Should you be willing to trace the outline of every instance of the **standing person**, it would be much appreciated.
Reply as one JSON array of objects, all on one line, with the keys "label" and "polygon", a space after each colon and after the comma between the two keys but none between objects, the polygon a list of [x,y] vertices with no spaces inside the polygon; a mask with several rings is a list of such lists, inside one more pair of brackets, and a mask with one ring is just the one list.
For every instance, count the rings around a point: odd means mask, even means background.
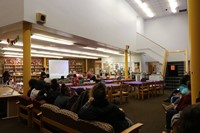
[{"label": "standing person", "polygon": [[89,120],[95,120],[108,123],[112,125],[114,129],[115,133],[119,133],[133,124],[125,115],[126,114],[115,105],[110,103],[109,103],[106,97],[106,87],[104,83],[100,82],[99,81],[93,88],[91,92],[92,96],[88,101],[80,110],[78,113],[79,118]]},{"label": "standing person", "polygon": [[11,76],[9,72],[10,71],[5,71],[2,76],[4,85],[9,85],[9,83]]},{"label": "standing person", "polygon": [[45,77],[46,78],[45,68],[43,68],[40,76],[40,77],[43,81]]}]

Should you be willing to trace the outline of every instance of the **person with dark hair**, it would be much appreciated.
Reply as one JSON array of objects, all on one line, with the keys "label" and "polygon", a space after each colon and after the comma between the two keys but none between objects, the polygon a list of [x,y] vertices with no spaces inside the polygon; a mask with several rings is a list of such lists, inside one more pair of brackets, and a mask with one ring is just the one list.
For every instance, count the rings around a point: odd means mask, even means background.
[{"label": "person with dark hair", "polygon": [[44,79],[45,82],[50,84],[51,83],[51,79],[49,74],[46,74],[46,77]]},{"label": "person with dark hair", "polygon": [[3,80],[3,82],[5,85],[9,85],[9,83],[11,75],[10,75],[9,71],[5,71],[2,76]]},{"label": "person with dark hair", "polygon": [[71,110],[72,106],[74,105],[81,94],[81,93],[85,91],[83,88],[77,88],[77,89],[72,91],[71,94],[71,96],[68,102],[69,103],[67,103],[65,108],[69,110]]},{"label": "person with dark hair", "polygon": [[187,81],[190,81],[190,76],[191,75],[187,74],[185,75],[180,79],[179,83],[179,87],[177,89],[173,90],[173,91],[170,96],[166,99],[164,99],[164,102],[168,102],[172,103],[179,99],[179,95],[183,88],[184,90],[187,86]]},{"label": "person with dark hair", "polygon": [[40,91],[41,90],[45,88],[45,82],[42,80],[37,80],[36,86],[35,87],[31,92],[30,97],[32,100],[37,99],[35,98],[39,95],[38,94]]},{"label": "person with dark hair", "polygon": [[112,125],[114,129],[115,133],[118,133],[132,125],[133,123],[126,117],[124,112],[119,109],[116,105],[109,103],[106,97],[106,87],[104,83],[100,82],[93,87],[93,88],[91,92],[91,96],[92,96],[88,101],[80,110],[78,113],[79,118],[89,120],[95,120],[108,123]]},{"label": "person with dark hair", "polygon": [[58,83],[57,79],[52,79],[51,82],[51,89],[49,93],[50,98],[49,96],[49,102],[50,104],[54,104],[54,102],[56,98],[60,93],[60,87]]},{"label": "person with dark hair", "polygon": [[28,84],[29,84],[30,89],[29,90],[27,94],[27,96],[29,96],[30,98],[31,92],[36,86],[37,80],[35,79],[30,79]]},{"label": "person with dark hair", "polygon": [[43,68],[41,73],[40,76],[40,77],[43,81],[45,77],[46,78],[45,68]]},{"label": "person with dark hair", "polygon": [[55,105],[62,109],[65,108],[66,105],[70,97],[69,88],[65,86],[67,85],[63,84],[61,86],[61,91],[60,95],[57,96],[54,102],[54,106]]},{"label": "person with dark hair", "polygon": [[77,86],[79,81],[78,80],[77,76],[78,75],[74,74],[72,80],[72,84],[75,86]]},{"label": "person with dark hair", "polygon": [[194,104],[196,105],[191,105],[185,108],[182,112],[180,118],[180,133],[200,133],[200,125],[199,127],[200,123],[200,104]]}]

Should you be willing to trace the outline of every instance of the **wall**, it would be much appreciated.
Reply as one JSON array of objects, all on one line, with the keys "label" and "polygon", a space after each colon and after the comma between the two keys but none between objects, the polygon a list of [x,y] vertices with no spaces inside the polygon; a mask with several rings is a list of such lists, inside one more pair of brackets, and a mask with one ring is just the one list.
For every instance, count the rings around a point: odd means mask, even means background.
[{"label": "wall", "polygon": [[0,3],[0,11],[1,9],[0,16],[1,20],[0,21],[0,27],[1,27],[11,24],[22,21],[23,19],[23,4],[24,0],[1,0]]},{"label": "wall", "polygon": [[[144,25],[144,32],[145,36],[149,38],[155,42],[162,46],[168,50],[185,50],[187,47],[189,52],[189,44],[188,25],[188,17],[187,13],[178,13],[180,14],[176,14],[169,16],[163,17],[147,20],[145,20]],[[178,57],[177,59],[173,59],[175,60],[179,60]]]},{"label": "wall", "polygon": [[144,34],[144,19],[139,16],[137,16],[136,27],[136,31],[141,34]]},{"label": "wall", "polygon": [[[113,64],[119,64],[120,66],[123,65],[123,69],[125,64],[124,65],[125,60],[124,62],[124,56],[111,56],[113,57],[106,58],[102,58],[102,68],[106,67],[104,65],[104,63]],[[134,68],[134,62],[139,62],[140,64],[140,70],[142,69],[141,58],[141,54],[133,54],[130,56],[128,56],[128,63],[129,63],[128,65],[131,69],[132,71]]]},{"label": "wall", "polygon": [[47,15],[47,21],[45,26],[60,30],[65,32],[83,37],[114,46],[121,48],[124,48],[125,45],[130,45],[130,50],[132,49],[131,45],[134,43],[136,30],[136,15],[135,11],[131,8],[127,2],[123,0],[102,0],[98,1],[90,0],[48,0],[24,0],[25,7],[24,12],[24,19],[31,22],[35,23],[35,15],[38,11]]}]

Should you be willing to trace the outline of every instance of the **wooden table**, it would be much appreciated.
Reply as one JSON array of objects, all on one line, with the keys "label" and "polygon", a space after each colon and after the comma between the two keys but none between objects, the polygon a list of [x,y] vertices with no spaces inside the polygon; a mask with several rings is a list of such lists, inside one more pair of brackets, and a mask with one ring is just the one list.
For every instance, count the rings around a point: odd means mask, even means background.
[{"label": "wooden table", "polygon": [[[1,108],[5,111],[6,115],[6,118],[16,117],[17,115],[17,107],[16,103],[17,101],[17,97],[21,95],[22,94],[20,94],[16,91],[14,90],[10,87],[6,87],[0,86],[0,101],[1,105],[4,105]],[[6,102],[6,104],[2,104],[5,102]]]}]

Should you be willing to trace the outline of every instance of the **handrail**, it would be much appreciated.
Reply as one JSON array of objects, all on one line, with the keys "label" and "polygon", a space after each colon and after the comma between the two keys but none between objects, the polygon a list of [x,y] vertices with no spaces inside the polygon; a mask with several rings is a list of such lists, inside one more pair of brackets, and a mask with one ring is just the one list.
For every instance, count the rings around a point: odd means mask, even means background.
[{"label": "handrail", "polygon": [[152,40],[137,32],[136,33],[138,34],[150,41],[157,45],[158,46],[165,50],[166,49]]},{"label": "handrail", "polygon": [[149,48],[142,48],[140,49],[136,49],[139,50],[149,50],[155,53],[159,56],[162,57],[162,55],[159,55],[161,54]]}]

